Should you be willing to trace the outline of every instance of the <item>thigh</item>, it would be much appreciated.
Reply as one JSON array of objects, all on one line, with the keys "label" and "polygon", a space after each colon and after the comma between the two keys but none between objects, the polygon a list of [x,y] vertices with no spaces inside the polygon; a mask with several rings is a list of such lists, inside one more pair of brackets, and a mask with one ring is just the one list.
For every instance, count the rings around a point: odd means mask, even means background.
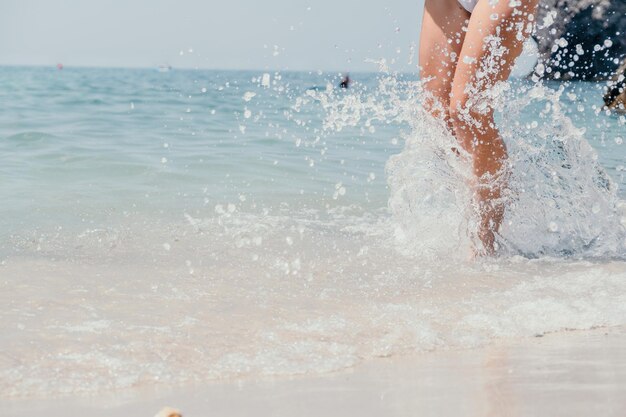
[{"label": "thigh", "polygon": [[425,6],[420,38],[420,47],[419,58],[421,70],[420,75],[421,79],[429,79],[424,85],[447,110],[451,88],[457,62],[463,43],[465,34],[464,27],[471,15],[455,0],[425,0]]},{"label": "thigh", "polygon": [[[533,15],[539,0],[480,0],[472,13],[454,77],[452,91],[452,106],[454,112],[456,106],[467,107],[472,106],[473,97],[480,97],[496,83],[505,80],[509,77],[515,61],[522,51],[524,40],[531,34],[534,20]],[[494,109],[482,109],[488,112]]]}]

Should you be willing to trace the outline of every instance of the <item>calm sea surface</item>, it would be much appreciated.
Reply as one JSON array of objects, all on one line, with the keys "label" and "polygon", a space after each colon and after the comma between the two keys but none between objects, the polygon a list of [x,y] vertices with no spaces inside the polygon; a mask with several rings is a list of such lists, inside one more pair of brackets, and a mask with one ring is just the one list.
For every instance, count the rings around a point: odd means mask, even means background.
[{"label": "calm sea surface", "polygon": [[[102,215],[117,212],[133,212],[176,217],[187,211],[202,213],[212,212],[217,204],[251,205],[272,206],[280,203],[315,208],[356,204],[371,209],[387,207],[388,194],[384,169],[389,156],[400,152],[403,146],[400,134],[405,126],[378,120],[368,127],[358,126],[331,132],[322,131],[323,108],[310,106],[297,115],[307,124],[297,124],[289,118],[297,97],[305,96],[307,89],[338,84],[338,74],[294,73],[269,74],[271,87],[262,87],[263,72],[238,72],[179,70],[163,73],[153,70],[16,68],[0,68],[1,83],[0,98],[3,110],[0,114],[0,192],[3,203],[2,233],[13,233],[29,228],[102,221]],[[598,152],[601,163],[617,183],[623,185],[623,168],[626,149],[621,143],[626,131],[621,117],[596,112],[602,104],[601,85],[581,83],[568,86],[561,102],[575,125],[586,130],[585,137]],[[376,74],[353,74],[353,78],[364,87],[375,88],[381,76]],[[530,106],[522,114],[522,122],[532,122],[538,106]],[[332,199],[338,182],[348,190],[340,199]],[[576,94],[574,99],[567,98],[567,93]]]}]

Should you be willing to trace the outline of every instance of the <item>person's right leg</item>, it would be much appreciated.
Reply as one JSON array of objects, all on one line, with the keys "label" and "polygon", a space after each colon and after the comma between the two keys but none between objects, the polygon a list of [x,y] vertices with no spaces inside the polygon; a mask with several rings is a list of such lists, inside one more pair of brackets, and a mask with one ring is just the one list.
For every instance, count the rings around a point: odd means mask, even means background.
[{"label": "person's right leg", "polygon": [[452,82],[463,43],[465,35],[464,27],[471,15],[455,0],[425,0],[425,5],[420,40],[419,60],[421,69],[420,76],[422,80],[429,79],[425,84],[425,88],[432,94],[436,101],[435,103],[427,103],[432,114],[449,122],[448,112]]},{"label": "person's right leg", "polygon": [[504,166],[507,156],[506,147],[495,125],[494,118],[494,88],[498,82],[506,81],[510,74],[515,60],[521,53],[524,41],[531,34],[534,21],[534,14],[538,0],[480,0],[472,13],[452,86],[450,113],[455,135],[466,150],[472,154],[474,171],[478,181],[476,194],[480,218],[479,236],[487,253],[494,253],[495,235],[498,231],[503,218],[504,208],[501,198],[506,176]]}]

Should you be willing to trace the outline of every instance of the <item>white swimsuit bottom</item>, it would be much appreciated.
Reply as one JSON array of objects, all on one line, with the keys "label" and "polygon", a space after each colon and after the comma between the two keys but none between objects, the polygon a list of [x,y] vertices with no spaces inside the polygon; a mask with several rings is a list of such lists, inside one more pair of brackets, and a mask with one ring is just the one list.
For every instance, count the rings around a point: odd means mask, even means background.
[{"label": "white swimsuit bottom", "polygon": [[469,12],[471,13],[475,7],[478,2],[478,0],[458,0],[461,5]]}]

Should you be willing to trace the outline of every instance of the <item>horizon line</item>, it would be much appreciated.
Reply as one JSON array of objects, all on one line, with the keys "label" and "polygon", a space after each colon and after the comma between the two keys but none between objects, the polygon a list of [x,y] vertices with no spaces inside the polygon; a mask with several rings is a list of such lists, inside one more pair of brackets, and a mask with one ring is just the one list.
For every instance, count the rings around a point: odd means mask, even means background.
[{"label": "horizon line", "polygon": [[[379,73],[402,74],[418,74],[418,69],[411,71],[406,70],[398,71],[388,71],[388,72],[373,70],[365,70],[361,69],[353,70],[317,69],[292,69],[287,67],[282,69],[270,68],[261,69],[259,68],[238,68],[216,67],[176,67],[168,65],[172,71],[221,71],[244,72],[278,72],[323,73],[335,73],[339,74],[354,73]],[[59,71],[69,69],[114,69],[137,70],[157,70],[160,65],[148,66],[110,66],[88,65],[79,64],[77,65],[67,65],[60,62],[56,64],[22,64],[0,63],[0,68],[32,68],[53,69]],[[63,65],[63,70],[56,69],[59,63]]]}]

